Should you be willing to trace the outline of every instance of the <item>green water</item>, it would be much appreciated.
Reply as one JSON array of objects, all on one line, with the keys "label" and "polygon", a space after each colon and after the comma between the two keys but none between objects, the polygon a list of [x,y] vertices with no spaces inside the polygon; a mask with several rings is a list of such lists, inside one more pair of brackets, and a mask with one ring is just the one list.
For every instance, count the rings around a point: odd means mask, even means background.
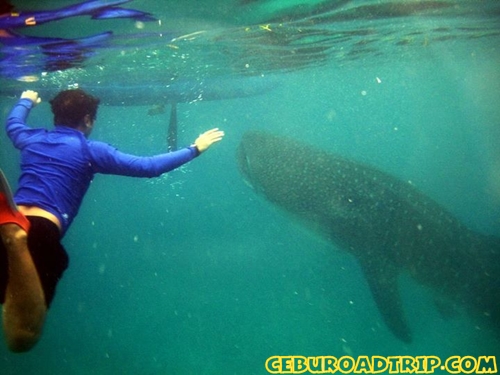
[{"label": "green water", "polygon": [[[31,85],[62,88],[69,84],[123,83],[155,85],[166,80],[244,77],[256,75],[279,77],[280,85],[263,95],[219,101],[196,100],[178,105],[179,143],[187,146],[204,130],[218,125],[226,132],[225,140],[181,169],[154,180],[97,175],[79,214],[63,241],[70,255],[70,266],[60,283],[40,343],[29,354],[13,355],[0,345],[0,374],[266,374],[265,360],[274,355],[333,356],[396,355],[475,356],[500,354],[500,344],[494,332],[482,329],[461,310],[447,320],[436,311],[431,293],[404,275],[401,281],[402,298],[414,339],[410,345],[398,341],[384,325],[355,259],[302,228],[247,186],[237,168],[235,151],[243,133],[250,129],[265,129],[288,135],[375,166],[412,183],[473,229],[500,236],[500,119],[499,20],[495,2],[460,2],[462,7],[416,10],[403,16],[391,16],[382,8],[362,11],[363,2],[309,2],[258,1],[252,2],[157,2],[137,0],[126,6],[153,13],[161,22],[142,25],[126,20],[93,21],[82,17],[20,31],[39,36],[80,37],[111,29],[117,38],[95,52],[78,68],[41,74],[44,69],[27,65],[38,81]],[[148,155],[165,152],[169,105],[164,114],[149,116],[147,111],[159,102],[146,106],[101,106],[92,138],[108,142],[125,152]],[[13,186],[18,175],[18,155],[3,132],[0,133],[0,161]],[[50,127],[52,117],[46,101],[31,112],[29,125]],[[0,113],[5,118],[15,99],[4,95],[0,99]],[[2,78],[2,90],[28,87],[12,78]],[[50,1],[43,8],[53,8],[72,3]],[[338,9],[352,9],[339,20]],[[137,32],[163,33],[139,37]],[[193,38],[179,38],[198,31]]]}]

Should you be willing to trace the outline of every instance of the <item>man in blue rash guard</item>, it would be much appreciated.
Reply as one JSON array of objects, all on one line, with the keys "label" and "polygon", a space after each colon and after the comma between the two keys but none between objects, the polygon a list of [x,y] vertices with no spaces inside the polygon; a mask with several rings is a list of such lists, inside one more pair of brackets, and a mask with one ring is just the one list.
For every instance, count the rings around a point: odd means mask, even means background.
[{"label": "man in blue rash guard", "polygon": [[15,147],[21,151],[21,174],[14,201],[9,200],[8,186],[4,178],[0,195],[0,232],[2,239],[0,243],[0,301],[3,305],[3,326],[8,348],[16,352],[28,351],[35,345],[41,334],[46,313],[54,296],[56,286],[68,264],[68,256],[60,241],[77,213],[83,198],[95,173],[113,174],[140,177],[154,177],[174,169],[188,162],[222,139],[224,133],[216,128],[201,134],[191,146],[177,151],[150,157],[140,157],[123,153],[104,143],[87,139],[92,130],[96,117],[99,101],[81,89],[63,91],[50,101],[54,118],[55,130],[30,128],[25,123],[30,110],[42,100],[35,91],[25,91],[8,116],[6,130]]}]

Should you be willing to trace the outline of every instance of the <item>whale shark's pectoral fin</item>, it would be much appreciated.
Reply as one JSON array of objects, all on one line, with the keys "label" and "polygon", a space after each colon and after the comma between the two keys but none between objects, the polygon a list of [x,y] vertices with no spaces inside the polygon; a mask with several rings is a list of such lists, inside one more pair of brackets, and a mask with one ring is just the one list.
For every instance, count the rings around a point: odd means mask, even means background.
[{"label": "whale shark's pectoral fin", "polygon": [[406,320],[402,305],[402,301],[399,294],[398,281],[398,270],[385,262],[378,262],[372,259],[360,263],[368,283],[373,297],[385,323],[393,334],[401,340],[407,343],[411,342],[412,338],[410,329]]}]

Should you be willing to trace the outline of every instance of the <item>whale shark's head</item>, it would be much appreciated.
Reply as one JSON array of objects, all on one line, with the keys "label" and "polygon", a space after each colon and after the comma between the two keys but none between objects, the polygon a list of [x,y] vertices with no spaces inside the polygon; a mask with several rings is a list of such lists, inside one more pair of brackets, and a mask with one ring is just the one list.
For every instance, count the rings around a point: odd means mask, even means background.
[{"label": "whale shark's head", "polygon": [[237,158],[239,170],[244,177],[246,183],[256,190],[262,192],[273,176],[273,163],[269,163],[270,160],[274,160],[278,155],[275,147],[271,147],[274,140],[274,136],[258,131],[250,131],[244,134],[237,150]]},{"label": "whale shark's head", "polygon": [[[290,199],[297,201],[301,199],[300,195],[304,194],[308,195],[314,187],[308,177],[304,175],[303,155],[309,153],[309,146],[303,146],[299,147],[299,143],[291,138],[274,134],[265,131],[253,130],[244,134],[237,150],[238,167],[245,180],[255,191],[269,200],[279,205],[285,206],[289,205]],[[315,166],[307,164],[311,169]]]},{"label": "whale shark's head", "polygon": [[338,156],[314,147],[292,138],[261,131],[251,131],[244,134],[237,151],[237,157],[239,169],[245,180],[257,193],[287,212],[307,222],[314,231],[337,237],[346,230],[346,223],[363,220],[364,215],[378,202],[371,202],[371,178],[364,178],[362,166],[346,160]]},{"label": "whale shark's head", "polygon": [[246,183],[253,187],[250,180],[252,175],[251,160],[248,152],[251,148],[251,144],[242,140],[237,149],[237,155],[238,167],[241,173],[244,177]]}]

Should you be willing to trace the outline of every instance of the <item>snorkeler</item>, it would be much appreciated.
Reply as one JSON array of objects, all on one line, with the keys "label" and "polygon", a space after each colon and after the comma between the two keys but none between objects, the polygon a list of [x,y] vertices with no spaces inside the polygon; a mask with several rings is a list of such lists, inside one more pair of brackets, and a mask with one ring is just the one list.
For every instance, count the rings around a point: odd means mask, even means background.
[{"label": "snorkeler", "polygon": [[[104,46],[113,34],[109,31],[87,37],[75,39],[27,36],[14,31],[13,29],[36,26],[70,17],[86,15],[94,19],[126,18],[144,22],[156,20],[151,14],[136,10],[123,8],[116,6],[132,0],[117,0],[113,1],[93,0],[50,11],[16,12],[10,2],[1,0],[0,5],[0,41],[2,57],[0,61],[0,71],[2,75],[11,78],[20,79],[33,73],[29,68],[32,64],[26,62],[32,61],[33,56],[41,52],[45,57],[44,70],[49,71],[62,70],[78,66],[88,57],[92,54],[92,49]],[[25,71],[20,70],[19,67],[25,67]]]},{"label": "snorkeler", "polygon": [[223,138],[224,133],[216,128],[201,134],[190,146],[169,153],[148,157],[141,157],[123,153],[103,142],[88,140],[96,119],[99,100],[80,89],[60,91],[50,102],[54,118],[55,130],[30,128],[25,123],[31,109],[41,101],[38,93],[30,90],[23,92],[20,99],[9,114],[6,125],[6,131],[14,146],[21,151],[21,176],[13,200],[7,182],[0,172],[0,285],[0,301],[3,305],[3,323],[5,336],[9,349],[16,352],[24,352],[30,350],[40,338],[46,313],[54,297],[57,284],[68,265],[68,256],[60,241],[77,214],[83,198],[96,173],[111,174],[139,177],[155,177],[172,170],[190,161]]}]

